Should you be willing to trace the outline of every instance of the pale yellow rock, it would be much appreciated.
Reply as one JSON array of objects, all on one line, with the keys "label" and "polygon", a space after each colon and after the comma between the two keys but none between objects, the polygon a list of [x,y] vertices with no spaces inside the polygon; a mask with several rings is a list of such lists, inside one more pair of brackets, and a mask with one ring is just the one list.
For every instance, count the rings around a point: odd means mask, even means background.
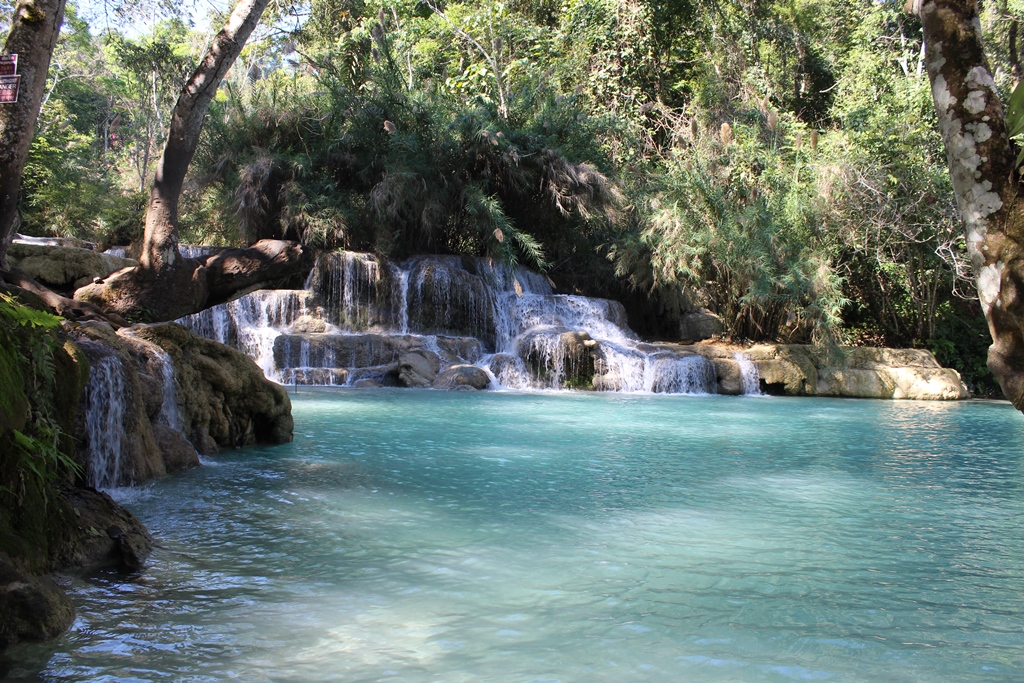
[{"label": "pale yellow rock", "polygon": [[16,242],[11,245],[8,256],[12,266],[23,271],[36,280],[51,287],[62,289],[79,287],[89,283],[95,278],[105,278],[114,272],[123,268],[137,265],[136,261],[77,247],[55,246]]}]

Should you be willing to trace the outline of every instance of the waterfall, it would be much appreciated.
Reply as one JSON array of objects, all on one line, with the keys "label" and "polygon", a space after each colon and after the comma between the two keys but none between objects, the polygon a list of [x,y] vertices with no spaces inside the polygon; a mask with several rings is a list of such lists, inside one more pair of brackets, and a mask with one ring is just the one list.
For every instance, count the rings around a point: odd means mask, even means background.
[{"label": "waterfall", "polygon": [[[642,393],[708,394],[717,391],[715,367],[708,359],[689,349],[644,343],[628,328],[624,307],[614,301],[554,293],[546,277],[489,259],[452,256],[418,256],[403,262],[387,262],[367,253],[337,252],[321,255],[302,290],[264,290],[177,321],[199,334],[236,347],[253,358],[269,378],[287,384],[350,385],[367,378],[397,377],[399,360],[407,350],[418,349],[440,358],[443,366],[474,363],[488,374],[495,388],[556,390],[573,388]],[[744,381],[754,368],[745,358]]]},{"label": "waterfall", "polygon": [[742,394],[747,395],[761,395],[759,371],[756,366],[745,353],[739,351],[734,354],[735,361],[739,364],[741,380]]},{"label": "waterfall", "polygon": [[180,432],[182,428],[180,413],[178,409],[177,392],[174,380],[174,366],[171,358],[164,350],[153,344],[154,352],[161,362],[162,394],[163,398],[161,407],[160,420],[173,429]]},{"label": "waterfall", "polygon": [[120,360],[115,356],[106,356],[93,363],[85,393],[86,410],[85,415],[86,427],[89,443],[88,483],[95,488],[111,488],[119,485],[123,477],[121,470],[122,438],[125,431],[123,427],[125,387],[124,369]]},{"label": "waterfall", "polygon": [[397,302],[398,320],[397,331],[401,334],[408,334],[409,330],[408,294],[409,292],[409,271],[392,264],[392,274],[394,279],[397,292]]},{"label": "waterfall", "polygon": [[274,341],[281,333],[288,330],[296,321],[307,313],[308,292],[300,290],[259,290],[227,303],[181,318],[176,321],[197,334],[235,347],[247,354],[259,365],[269,379],[279,379],[279,374],[274,364]]}]

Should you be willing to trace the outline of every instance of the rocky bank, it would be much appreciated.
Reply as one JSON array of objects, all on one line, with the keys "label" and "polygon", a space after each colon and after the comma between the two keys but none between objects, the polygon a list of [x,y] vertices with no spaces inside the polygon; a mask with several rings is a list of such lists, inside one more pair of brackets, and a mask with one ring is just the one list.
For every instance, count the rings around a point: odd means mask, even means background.
[{"label": "rocky bank", "polygon": [[35,295],[4,285],[0,287],[0,459],[0,649],[17,641],[51,638],[67,630],[74,618],[75,608],[53,576],[110,565],[130,572],[141,567],[151,551],[151,538],[140,521],[97,488],[135,484],[200,464],[198,454],[257,443],[281,443],[292,439],[291,405],[284,388],[265,379],[261,370],[244,354],[196,335],[175,324],[115,328],[106,323],[64,321],[47,313],[47,306]]}]

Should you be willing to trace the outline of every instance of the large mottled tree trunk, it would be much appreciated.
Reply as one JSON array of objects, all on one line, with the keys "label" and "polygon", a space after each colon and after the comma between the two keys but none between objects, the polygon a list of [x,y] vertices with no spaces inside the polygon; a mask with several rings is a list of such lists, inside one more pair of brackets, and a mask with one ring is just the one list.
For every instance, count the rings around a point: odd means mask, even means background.
[{"label": "large mottled tree trunk", "polygon": [[244,250],[231,250],[231,256],[199,260],[182,257],[179,251],[178,207],[185,176],[196,150],[207,110],[221,82],[259,21],[269,0],[240,0],[224,28],[217,34],[203,60],[183,88],[172,114],[167,138],[156,171],[150,195],[140,265],[111,275],[105,282],[89,285],[76,291],[75,299],[94,303],[128,318],[155,321],[171,320],[227,300],[241,293],[285,279],[309,267],[309,253],[295,243],[266,241]]},{"label": "large mottled tree trunk", "polygon": [[10,30],[2,54],[18,54],[18,72],[21,77],[18,103],[0,105],[0,268],[7,268],[6,253],[14,234],[18,213],[22,174],[34,132],[46,83],[47,72],[63,19],[66,0],[19,0],[15,8]]},{"label": "large mottled tree trunk", "polygon": [[1006,131],[1002,106],[984,52],[976,1],[972,0],[909,0],[907,8],[921,16],[926,47],[926,64],[957,202],[966,232],[968,249],[975,271],[978,292],[993,341],[988,353],[988,364],[1006,395],[1018,409],[1024,410],[1024,209],[1018,198],[1022,186]]}]

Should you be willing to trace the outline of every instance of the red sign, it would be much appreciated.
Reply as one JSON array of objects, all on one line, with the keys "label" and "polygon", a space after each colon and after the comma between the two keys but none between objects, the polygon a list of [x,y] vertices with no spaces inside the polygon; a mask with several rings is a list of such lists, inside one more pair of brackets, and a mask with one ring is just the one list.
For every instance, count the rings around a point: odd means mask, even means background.
[{"label": "red sign", "polygon": [[10,55],[0,55],[0,76],[14,76],[17,72],[18,54],[12,54]]},{"label": "red sign", "polygon": [[16,103],[18,100],[20,81],[21,75],[6,75],[0,77],[0,104],[11,103]]}]

